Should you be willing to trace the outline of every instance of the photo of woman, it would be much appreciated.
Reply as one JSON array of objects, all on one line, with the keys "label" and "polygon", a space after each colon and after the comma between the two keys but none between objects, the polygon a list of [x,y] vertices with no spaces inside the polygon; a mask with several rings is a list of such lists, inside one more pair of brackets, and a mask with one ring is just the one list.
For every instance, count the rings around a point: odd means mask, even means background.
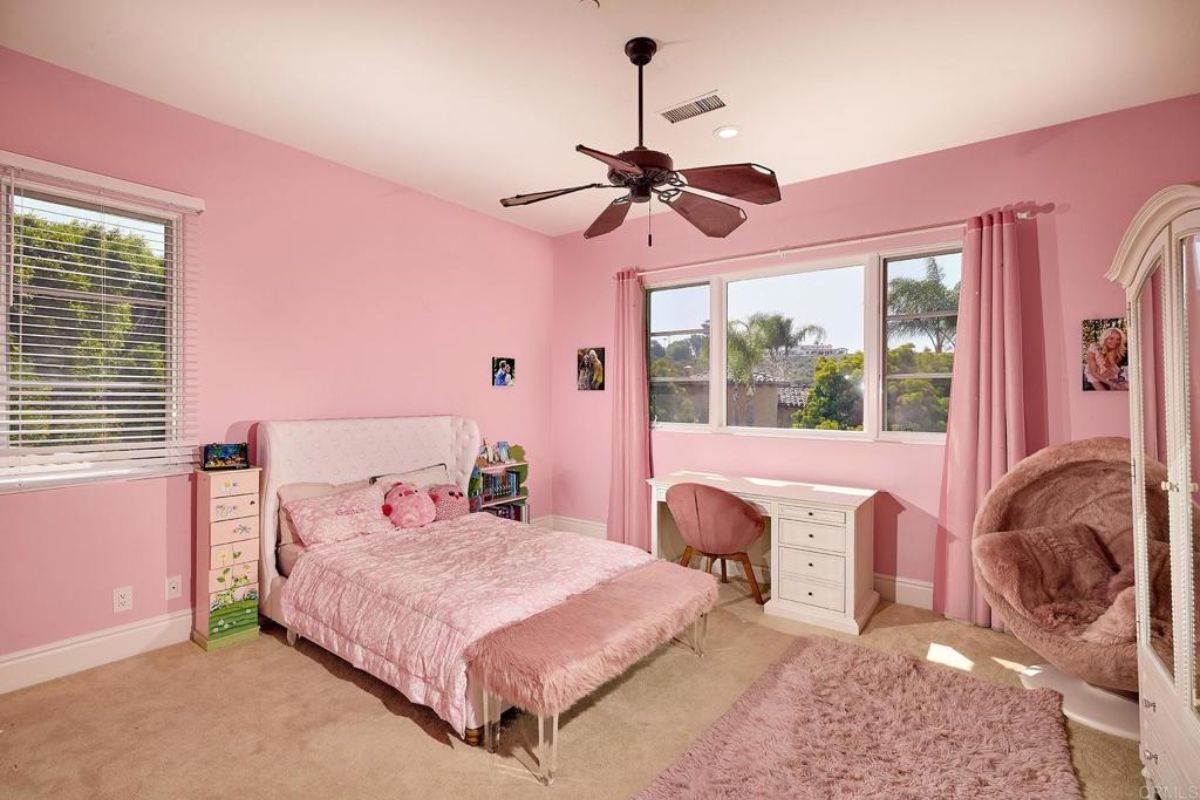
[{"label": "photo of woman", "polygon": [[605,350],[602,346],[598,348],[583,348],[577,350],[577,389],[582,390],[604,390],[604,366]]},{"label": "photo of woman", "polygon": [[1083,390],[1088,391],[1128,391],[1128,365],[1127,342],[1124,320],[1119,318],[1083,320]]},{"label": "photo of woman", "polygon": [[493,357],[491,370],[493,386],[502,387],[512,386],[515,382],[515,359],[507,357]]}]

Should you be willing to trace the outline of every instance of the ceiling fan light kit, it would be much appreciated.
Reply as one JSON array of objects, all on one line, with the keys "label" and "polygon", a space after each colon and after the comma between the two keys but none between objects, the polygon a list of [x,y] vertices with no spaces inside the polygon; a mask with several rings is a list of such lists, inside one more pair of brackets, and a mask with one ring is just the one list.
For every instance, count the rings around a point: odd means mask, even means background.
[{"label": "ceiling fan light kit", "polygon": [[656,197],[707,236],[723,239],[748,219],[746,212],[738,206],[690,190],[697,190],[759,205],[777,202],[781,197],[775,173],[766,167],[751,163],[720,165],[676,170],[671,155],[644,147],[643,69],[657,52],[657,43],[649,37],[636,37],[625,44],[625,54],[638,70],[638,146],[613,155],[579,144],[576,150],[608,166],[607,183],[593,183],[569,188],[515,195],[499,201],[506,207],[526,205],[588,189],[615,188],[626,190],[625,194],[610,202],[583,234],[586,239],[612,232],[623,223],[633,203],[648,203]]}]

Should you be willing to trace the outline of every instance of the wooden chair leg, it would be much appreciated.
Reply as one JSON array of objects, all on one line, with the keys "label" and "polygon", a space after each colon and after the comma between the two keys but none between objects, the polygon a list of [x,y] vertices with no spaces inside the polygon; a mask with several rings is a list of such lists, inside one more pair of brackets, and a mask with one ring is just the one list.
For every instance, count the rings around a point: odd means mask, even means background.
[{"label": "wooden chair leg", "polygon": [[712,574],[714,560],[712,556],[707,556],[705,564],[705,571],[710,574]]},{"label": "wooden chair leg", "polygon": [[688,567],[690,566],[690,562],[694,553],[693,547],[687,545],[679,563],[681,566]]},{"label": "wooden chair leg", "polygon": [[722,557],[720,560],[721,572],[721,583],[728,583],[726,558]]},{"label": "wooden chair leg", "polygon": [[747,552],[741,552],[733,556],[734,559],[740,562],[749,584],[755,601],[759,605],[764,605],[765,601],[762,596],[751,564]]}]

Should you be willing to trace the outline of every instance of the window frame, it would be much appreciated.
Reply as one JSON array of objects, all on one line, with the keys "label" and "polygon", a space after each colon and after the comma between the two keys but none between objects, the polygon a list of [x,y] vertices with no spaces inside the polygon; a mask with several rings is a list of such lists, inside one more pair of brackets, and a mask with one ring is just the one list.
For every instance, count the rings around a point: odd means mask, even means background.
[{"label": "window frame", "polygon": [[[0,196],[0,345],[7,343],[10,311],[15,301],[15,244],[12,238],[14,210],[10,203],[17,192],[50,202],[90,211],[124,213],[135,219],[162,224],[164,228],[164,258],[168,263],[169,286],[163,300],[144,298],[137,302],[163,308],[165,317],[164,332],[169,345],[164,349],[166,373],[169,377],[169,389],[163,393],[163,450],[174,447],[176,443],[187,438],[188,392],[186,345],[186,298],[184,212],[152,204],[151,197],[146,204],[104,192],[109,184],[123,189],[135,185],[94,175],[96,188],[76,189],[25,177],[11,177],[6,181],[12,192]],[[60,465],[59,469],[30,474],[31,478],[10,486],[0,486],[0,495],[47,489],[110,480],[131,480],[189,473],[194,467],[162,465],[158,468],[127,469],[105,468],[103,462],[81,458],[78,466]],[[0,421],[0,446],[11,452],[30,449],[11,444],[9,425]],[[0,346],[0,377],[7,377],[9,368],[7,346]],[[7,381],[0,381],[0,409],[8,409],[10,391]],[[56,291],[37,290],[34,294],[41,296],[59,296]]]},{"label": "window frame", "polygon": [[[964,241],[960,238],[941,240],[918,245],[884,248],[841,255],[801,258],[787,263],[739,270],[728,269],[704,275],[694,274],[674,279],[654,280],[652,272],[646,279],[646,334],[649,347],[649,292],[706,284],[710,286],[710,308],[709,419],[708,423],[650,422],[651,430],[676,433],[714,433],[737,436],[831,440],[840,441],[944,444],[947,434],[939,432],[888,431],[884,429],[886,348],[885,261],[961,252]],[[849,431],[743,426],[728,426],[726,344],[725,340],[728,323],[728,287],[732,282],[820,271],[846,267],[863,267],[863,340],[864,344],[863,431]]]},{"label": "window frame", "polygon": [[[679,333],[683,331],[653,332],[650,327],[651,307],[650,295],[655,291],[690,288],[697,286],[708,286],[709,292],[710,314],[709,369],[708,378],[709,388],[709,404],[708,423],[692,423],[671,421],[665,422],[656,422],[651,418],[650,427],[654,430],[663,430],[679,432],[708,432],[716,430],[712,402],[713,394],[712,390],[713,382],[712,364],[716,361],[712,332],[711,313],[713,305],[714,291],[711,279],[692,277],[658,284],[644,286],[644,306],[646,353],[648,357],[651,340],[654,335],[667,335],[671,333]],[[647,367],[647,397],[649,409],[649,390],[652,380]],[[722,342],[722,361],[724,356],[724,346]]]}]

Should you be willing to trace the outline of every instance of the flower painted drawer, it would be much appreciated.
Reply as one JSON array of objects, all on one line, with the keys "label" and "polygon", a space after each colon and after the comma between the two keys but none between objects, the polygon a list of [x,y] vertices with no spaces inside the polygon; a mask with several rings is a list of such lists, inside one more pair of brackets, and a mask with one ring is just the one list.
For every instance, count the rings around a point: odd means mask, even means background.
[{"label": "flower painted drawer", "polygon": [[255,470],[235,471],[218,475],[212,474],[210,480],[210,498],[219,498],[245,494],[259,494],[259,470]]},{"label": "flower painted drawer", "polygon": [[210,569],[217,569],[258,560],[258,540],[246,540],[232,543],[212,546],[210,550]]},{"label": "flower painted drawer", "polygon": [[845,557],[815,552],[784,547],[779,550],[780,568],[783,573],[806,578],[814,578],[841,586],[845,581]]},{"label": "flower painted drawer", "polygon": [[210,594],[216,593],[229,588],[244,586],[258,581],[258,567],[257,560],[209,571],[209,586],[208,590]]},{"label": "flower painted drawer", "polygon": [[778,590],[781,598],[834,611],[840,613],[845,611],[845,592],[843,586],[834,586],[786,574],[781,574],[778,581]]},{"label": "flower painted drawer", "polygon": [[210,595],[208,627],[208,635],[210,639],[234,634],[258,626],[258,584],[253,584],[228,590]]},{"label": "flower painted drawer", "polygon": [[782,545],[821,549],[843,553],[846,547],[846,528],[791,519],[780,519],[779,524],[779,540]]},{"label": "flower painted drawer", "polygon": [[214,522],[210,529],[210,545],[214,546],[258,537],[260,521],[256,516],[248,518],[236,519],[221,522]]},{"label": "flower painted drawer", "polygon": [[257,494],[215,498],[210,501],[210,509],[209,520],[214,523],[226,520],[258,516],[259,510],[259,499]]}]

